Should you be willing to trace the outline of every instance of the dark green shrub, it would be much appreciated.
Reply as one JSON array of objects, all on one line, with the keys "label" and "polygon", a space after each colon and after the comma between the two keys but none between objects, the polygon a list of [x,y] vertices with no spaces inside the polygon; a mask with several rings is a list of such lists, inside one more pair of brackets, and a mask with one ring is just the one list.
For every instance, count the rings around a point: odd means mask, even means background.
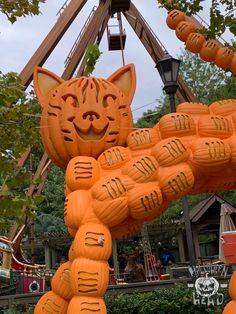
[{"label": "dark green shrub", "polygon": [[206,313],[211,314],[221,314],[223,310],[225,304],[229,301],[229,297],[226,290],[225,291],[221,291],[224,295],[224,302],[222,305],[214,306],[201,305],[201,306],[193,304],[192,295],[193,290],[190,289],[185,286],[176,286],[175,288],[171,288],[167,289],[161,288],[149,293],[137,293],[122,295],[110,296],[106,296],[105,300],[107,304],[108,314],[202,314]]},{"label": "dark green shrub", "polygon": [[[226,289],[219,292],[224,294],[224,301],[222,305],[214,306],[201,306],[193,304],[192,296],[193,290],[190,289],[183,285],[177,285],[173,288],[161,288],[157,289],[152,292],[142,293],[135,292],[131,294],[123,294],[105,297],[108,313],[109,314],[221,314],[225,305],[230,299]],[[33,314],[33,306],[23,310],[18,307],[13,307],[15,308],[0,312],[2,314]]]}]

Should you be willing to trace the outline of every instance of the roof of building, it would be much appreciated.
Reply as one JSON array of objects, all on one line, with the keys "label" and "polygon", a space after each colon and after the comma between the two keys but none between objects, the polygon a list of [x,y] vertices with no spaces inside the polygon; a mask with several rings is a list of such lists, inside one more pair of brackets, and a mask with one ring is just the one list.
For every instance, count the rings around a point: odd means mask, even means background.
[{"label": "roof of building", "polygon": [[[208,212],[210,212],[209,215],[215,213],[216,215],[216,211],[219,210],[219,219],[220,217],[220,210],[221,204],[225,203],[229,207],[232,212],[236,214],[236,208],[233,206],[223,198],[217,194],[214,194],[212,195],[206,199],[205,199],[200,202],[194,207],[192,209],[190,212],[190,221],[194,223],[199,221],[202,217],[204,215]],[[214,213],[212,211],[214,210]],[[218,203],[218,207],[217,205]]]}]

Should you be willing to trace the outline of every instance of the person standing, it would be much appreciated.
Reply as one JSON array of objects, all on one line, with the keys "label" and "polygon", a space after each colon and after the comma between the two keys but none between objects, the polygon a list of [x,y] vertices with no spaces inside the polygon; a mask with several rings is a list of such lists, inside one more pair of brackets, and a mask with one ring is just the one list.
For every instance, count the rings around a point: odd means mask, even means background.
[{"label": "person standing", "polygon": [[171,264],[175,263],[175,258],[173,254],[165,247],[164,246],[163,251],[160,257],[162,265],[164,266],[173,265]]}]

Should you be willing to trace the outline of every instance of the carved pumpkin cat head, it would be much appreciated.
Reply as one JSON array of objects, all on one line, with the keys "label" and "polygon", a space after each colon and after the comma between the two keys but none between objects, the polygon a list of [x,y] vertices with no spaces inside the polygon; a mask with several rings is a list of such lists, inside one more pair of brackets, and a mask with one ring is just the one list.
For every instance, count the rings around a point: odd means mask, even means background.
[{"label": "carved pumpkin cat head", "polygon": [[71,158],[82,155],[96,158],[105,150],[113,146],[124,146],[127,136],[132,128],[132,116],[130,105],[136,88],[135,70],[133,65],[128,65],[121,68],[110,76],[107,80],[93,77],[84,77],[76,78],[66,81],[49,71],[42,68],[36,67],[34,74],[34,86],[36,94],[43,109],[41,117],[41,133],[43,142],[45,149],[55,164],[64,169]]}]

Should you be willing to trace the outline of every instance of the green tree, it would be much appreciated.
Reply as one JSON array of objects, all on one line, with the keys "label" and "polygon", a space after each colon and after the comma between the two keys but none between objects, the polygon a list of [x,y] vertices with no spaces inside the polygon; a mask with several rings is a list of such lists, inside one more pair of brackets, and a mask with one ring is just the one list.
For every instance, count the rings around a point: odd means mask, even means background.
[{"label": "green tree", "polygon": [[64,192],[64,171],[61,169],[53,165],[50,170],[50,172],[42,192],[43,202],[39,206],[37,213],[36,224],[36,233],[39,235],[47,231],[65,231],[66,227],[64,223],[63,217],[64,199],[65,201]]},{"label": "green tree", "polygon": [[17,18],[28,15],[38,15],[40,12],[39,7],[40,3],[44,3],[46,1],[44,0],[20,0],[16,1],[8,0],[0,0],[0,11],[7,16],[8,20],[12,23],[14,23],[17,19]]},{"label": "green tree", "polygon": [[94,44],[89,46],[88,47],[85,54],[86,64],[84,72],[85,72],[85,75],[90,75],[94,71],[97,60],[98,60],[102,53],[99,48],[98,44]]},{"label": "green tree", "polygon": [[[22,208],[28,208],[35,209],[40,201],[42,197],[27,197],[25,192],[32,180],[33,167],[35,154],[31,154],[29,163],[20,169],[17,166],[17,160],[26,149],[30,146],[33,152],[36,149],[39,154],[41,145],[39,139],[38,124],[39,118],[37,116],[40,108],[36,99],[32,93],[25,93],[25,89],[16,73],[8,73],[4,74],[0,71],[0,135],[1,139],[0,144],[0,184],[5,188],[0,190],[0,234],[6,234],[11,223],[22,218]],[[36,15],[40,13],[39,8],[40,3],[44,3],[46,0],[17,0],[19,1],[6,0],[0,1],[0,11],[5,15],[12,24],[20,17],[24,17],[28,15]]]},{"label": "green tree", "polygon": [[201,102],[208,104],[218,100],[225,99],[235,98],[236,94],[236,77],[219,68],[215,65],[210,63],[205,62],[197,55],[184,50],[182,50],[182,54],[177,57],[182,61],[180,68],[180,72],[185,81],[189,85],[193,92]]},{"label": "green tree", "polygon": [[26,149],[30,146],[33,152],[35,150],[40,151],[41,144],[40,144],[38,128],[38,118],[39,106],[37,101],[32,93],[25,93],[24,88],[21,84],[19,77],[14,73],[10,73],[4,74],[0,73],[0,135],[1,139],[0,146],[0,183],[6,187],[0,193],[0,199],[1,203],[0,210],[0,232],[4,234],[7,232],[9,225],[13,219],[20,219],[22,216],[22,207],[35,209],[41,197],[28,197],[25,192],[32,180],[32,173],[36,170],[32,168],[34,156],[32,153],[29,162],[21,170],[17,166],[17,160]]},{"label": "green tree", "polygon": [[170,112],[169,98],[168,97],[163,95],[160,99],[157,99],[158,106],[157,106],[153,109],[149,109],[145,112],[143,114],[141,118],[139,118],[135,124],[135,128],[148,128],[152,127],[159,121],[162,116]]}]

